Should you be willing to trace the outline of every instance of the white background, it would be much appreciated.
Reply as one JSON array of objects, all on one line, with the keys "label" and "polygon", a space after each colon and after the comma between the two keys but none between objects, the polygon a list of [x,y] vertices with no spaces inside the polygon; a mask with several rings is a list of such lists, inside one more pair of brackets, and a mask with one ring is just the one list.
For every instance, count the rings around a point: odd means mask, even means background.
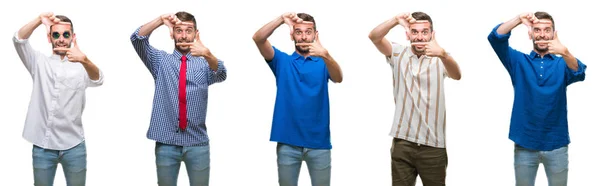
[{"label": "white background", "polygon": [[[493,27],[524,12],[546,11],[553,15],[561,41],[578,58],[588,66],[586,81],[568,86],[569,129],[572,142],[569,153],[569,185],[593,185],[597,180],[597,156],[598,131],[597,106],[599,102],[595,61],[598,41],[596,34],[598,17],[590,1],[577,0],[561,1],[508,0],[502,1],[413,1],[373,0],[356,2],[312,0],[298,1],[285,0],[155,1],[84,1],[64,0],[60,1],[22,0],[1,2],[0,13],[3,21],[0,33],[3,60],[0,64],[0,80],[2,87],[0,99],[0,141],[2,145],[0,173],[3,185],[33,185],[31,152],[32,145],[21,137],[32,85],[31,78],[15,52],[11,38],[17,30],[43,12],[50,11],[72,18],[81,50],[105,73],[105,85],[87,90],[87,103],[83,116],[88,155],[87,186],[119,185],[156,185],[153,141],[146,138],[150,117],[154,86],[153,79],[136,54],[129,39],[135,29],[162,14],[185,10],[195,15],[203,42],[216,56],[225,61],[228,72],[227,81],[210,87],[207,124],[211,143],[211,185],[277,185],[275,142],[268,142],[276,87],[273,75],[257,50],[251,37],[262,26],[285,12],[307,12],[315,17],[321,41],[341,66],[345,78],[341,84],[330,83],[332,154],[332,185],[370,186],[391,185],[390,154],[391,139],[388,135],[393,117],[392,74],[384,59],[367,37],[375,26],[401,12],[423,11],[432,16],[439,44],[454,55],[464,75],[461,81],[446,79],[448,168],[447,185],[514,185],[513,144],[508,138],[509,123],[513,97],[513,91],[508,74],[489,45],[487,37]],[[533,48],[523,26],[514,29],[510,42],[514,48],[528,53]],[[284,24],[269,38],[272,44],[289,53],[294,49]],[[166,27],[160,27],[151,37],[151,45],[170,52],[174,49]],[[43,27],[39,27],[30,38],[34,48],[50,55],[51,46],[46,39]],[[388,40],[406,43],[403,28],[397,27],[388,34]],[[303,164],[299,185],[310,185],[307,169]],[[546,185],[545,172],[540,164],[536,185]],[[54,185],[65,185],[63,172],[59,167]],[[188,185],[186,170],[182,167],[179,178],[180,185]]]}]

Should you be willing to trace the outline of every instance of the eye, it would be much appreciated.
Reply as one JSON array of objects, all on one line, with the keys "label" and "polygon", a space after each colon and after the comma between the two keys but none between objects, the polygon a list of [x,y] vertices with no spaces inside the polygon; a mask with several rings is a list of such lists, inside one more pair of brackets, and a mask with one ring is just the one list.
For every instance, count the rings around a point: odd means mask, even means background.
[{"label": "eye", "polygon": [[307,31],[306,33],[307,35],[311,35],[312,33],[312,31]]},{"label": "eye", "polygon": [[70,33],[69,32],[65,32],[64,34],[63,32],[63,37],[68,39],[69,37],[70,39]]},{"label": "eye", "polygon": [[57,32],[53,32],[52,35],[52,36],[54,39],[58,39],[60,36],[61,35]]},{"label": "eye", "polygon": [[301,35],[303,33],[300,31],[295,31],[296,36],[297,35]]}]

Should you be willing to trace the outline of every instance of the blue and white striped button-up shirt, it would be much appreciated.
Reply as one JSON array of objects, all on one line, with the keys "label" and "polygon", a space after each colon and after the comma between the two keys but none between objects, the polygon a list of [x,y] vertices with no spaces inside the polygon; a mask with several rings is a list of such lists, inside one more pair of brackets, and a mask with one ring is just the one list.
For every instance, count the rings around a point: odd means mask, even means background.
[{"label": "blue and white striped button-up shirt", "polygon": [[209,85],[216,83],[223,82],[227,76],[225,67],[222,60],[218,60],[218,68],[216,72],[209,68],[208,61],[203,57],[197,57],[187,54],[186,90],[187,108],[187,117],[188,121],[187,128],[183,131],[179,130],[178,121],[179,110],[178,97],[179,73],[182,54],[176,50],[171,54],[153,47],[149,44],[149,36],[142,36],[138,35],[140,27],[131,35],[132,43],[138,55],[141,59],[152,75],[155,81],[155,91],[150,126],[147,133],[147,137],[158,142],[172,145],[185,146],[195,146],[208,145],[209,139],[207,135],[205,122],[207,110],[208,90]]}]

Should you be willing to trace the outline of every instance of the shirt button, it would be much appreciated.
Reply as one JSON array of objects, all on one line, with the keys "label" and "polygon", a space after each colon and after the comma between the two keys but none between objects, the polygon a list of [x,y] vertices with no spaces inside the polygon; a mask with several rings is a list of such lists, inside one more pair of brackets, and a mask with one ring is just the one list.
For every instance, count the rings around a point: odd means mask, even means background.
[{"label": "shirt button", "polygon": [[542,77],[541,73],[540,76],[541,77]]},{"label": "shirt button", "polygon": [[540,67],[543,68],[543,66]]}]

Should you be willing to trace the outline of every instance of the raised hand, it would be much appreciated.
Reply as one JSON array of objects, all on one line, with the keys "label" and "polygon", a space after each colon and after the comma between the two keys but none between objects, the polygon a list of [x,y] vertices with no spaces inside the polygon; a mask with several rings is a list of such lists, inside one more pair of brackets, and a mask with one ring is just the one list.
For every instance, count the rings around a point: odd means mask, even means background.
[{"label": "raised hand", "polygon": [[205,57],[210,53],[209,49],[204,46],[201,41],[200,38],[199,32],[197,30],[195,41],[190,43],[178,43],[175,45],[180,46],[186,46],[190,48],[190,52],[192,56],[201,56]]},{"label": "raised hand", "polygon": [[87,57],[79,48],[77,42],[77,38],[73,38],[73,44],[71,48],[66,48],[62,47],[58,48],[54,48],[54,51],[65,53],[65,55],[70,62],[86,62],[84,61],[88,58]]},{"label": "raised hand", "polygon": [[48,12],[40,14],[40,18],[43,24],[45,25],[47,33],[50,33],[50,27],[57,24],[63,24],[70,25],[70,23],[66,22],[60,22],[62,21],[58,18],[56,18],[52,12]]},{"label": "raised hand", "polygon": [[535,44],[540,44],[549,46],[548,47],[548,52],[554,54],[565,55],[567,52],[567,48],[559,41],[558,36],[556,30],[554,33],[554,36],[552,40],[543,40],[535,41]]},{"label": "raised hand", "polygon": [[312,56],[325,57],[328,53],[328,52],[321,44],[319,39],[319,35],[320,34],[316,33],[314,42],[310,43],[297,43],[296,46],[306,46],[308,47],[309,55]]},{"label": "raised hand", "polygon": [[187,25],[194,25],[191,23],[187,22],[183,22],[177,18],[178,17],[174,14],[165,14],[161,16],[161,20],[162,19],[164,25],[165,25],[169,28],[170,34],[171,39],[173,39],[173,30],[176,25],[182,25],[180,24]]},{"label": "raised hand", "polygon": [[403,26],[405,30],[405,31],[409,31],[409,28],[410,24],[415,23],[416,21],[412,16],[410,13],[402,13],[395,16],[395,18],[399,25]]},{"label": "raised hand", "polygon": [[424,46],[425,48],[425,55],[433,57],[443,57],[441,56],[445,55],[445,51],[437,42],[435,38],[435,30],[432,34],[431,38],[429,42],[415,42],[411,44],[414,46]]},{"label": "raised hand", "polygon": [[[296,13],[293,12],[283,13],[282,17],[284,21],[284,24],[288,25],[288,26],[290,30],[290,34],[293,34],[294,30],[294,25],[299,24],[313,24],[313,22],[304,21],[304,20],[298,17]],[[292,40],[294,39],[292,38],[294,37],[290,36]]]}]

